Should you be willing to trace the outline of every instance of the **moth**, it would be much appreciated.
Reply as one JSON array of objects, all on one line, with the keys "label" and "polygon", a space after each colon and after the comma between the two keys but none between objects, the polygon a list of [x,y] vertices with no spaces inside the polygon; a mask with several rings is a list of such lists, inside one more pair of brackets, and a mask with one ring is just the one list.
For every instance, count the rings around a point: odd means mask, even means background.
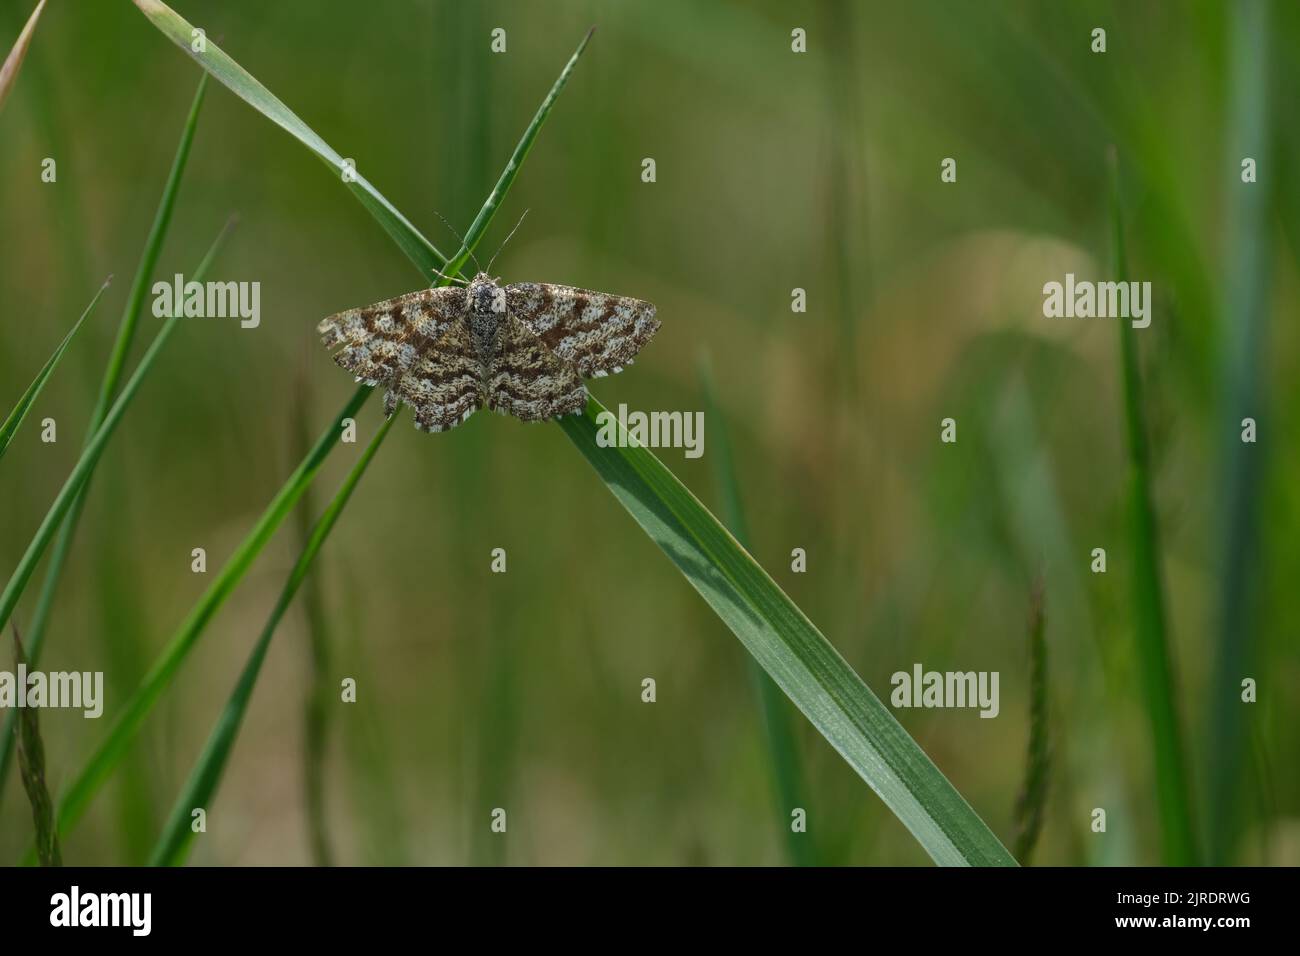
[{"label": "moth", "polygon": [[545,420],[585,410],[588,395],[583,380],[619,372],[629,364],[660,327],[654,304],[642,300],[547,283],[500,284],[499,280],[481,271],[467,285],[425,289],[357,309],[337,313],[320,322],[317,329],[328,348],[342,347],[333,356],[336,363],[366,384],[385,387],[385,415],[392,416],[399,403],[412,407],[416,428],[432,433],[452,429],[483,407],[527,421]]}]

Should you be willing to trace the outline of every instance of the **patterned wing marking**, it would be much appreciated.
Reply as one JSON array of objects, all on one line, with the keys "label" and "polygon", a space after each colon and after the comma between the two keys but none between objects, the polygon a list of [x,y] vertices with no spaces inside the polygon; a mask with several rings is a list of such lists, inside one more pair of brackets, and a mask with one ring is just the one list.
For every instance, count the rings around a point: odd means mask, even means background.
[{"label": "patterned wing marking", "polygon": [[357,379],[371,385],[391,382],[414,363],[427,347],[468,311],[464,288],[448,287],[421,290],[361,308],[344,311],[320,321],[317,329],[326,347],[345,346],[334,355],[335,363],[356,375]]},{"label": "patterned wing marking", "polygon": [[448,430],[465,421],[484,404],[482,368],[472,343],[467,324],[464,320],[451,323],[435,341],[427,342],[414,360],[391,385],[385,396],[385,412],[390,416],[399,402],[412,406],[416,428],[424,431],[437,432]]},{"label": "patterned wing marking", "polygon": [[575,369],[561,361],[545,345],[542,339],[522,321],[509,313],[504,319],[499,349],[488,380],[487,395],[488,407],[500,413],[510,414],[524,421],[535,421],[583,411],[587,402],[587,392]]},{"label": "patterned wing marking", "polygon": [[507,302],[510,313],[538,335],[544,345],[564,363],[572,367],[585,379],[619,372],[628,365],[660,327],[653,304],[642,300],[546,283],[517,283],[506,287]]}]

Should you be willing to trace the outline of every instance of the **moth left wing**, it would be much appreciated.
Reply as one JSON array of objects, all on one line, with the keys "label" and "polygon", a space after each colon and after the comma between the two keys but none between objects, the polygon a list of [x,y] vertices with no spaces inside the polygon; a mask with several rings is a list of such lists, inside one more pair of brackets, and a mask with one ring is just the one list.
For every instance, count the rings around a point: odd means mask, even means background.
[{"label": "moth left wing", "polygon": [[390,385],[384,399],[385,413],[391,416],[400,402],[412,407],[416,428],[426,431],[437,432],[451,429],[467,420],[484,402],[482,368],[465,322],[455,322],[434,343],[425,345],[412,363]]},{"label": "moth left wing", "polygon": [[506,287],[508,312],[535,333],[548,350],[584,378],[597,377],[620,371],[628,365],[659,328],[654,305],[646,301],[560,285],[541,283],[516,283]]},{"label": "moth left wing", "polygon": [[420,290],[364,307],[345,311],[329,317],[319,323],[317,329],[326,347],[345,346],[334,355],[335,363],[356,375],[359,380],[371,385],[391,382],[409,367],[428,345],[437,339],[468,310],[465,288],[447,286]]}]

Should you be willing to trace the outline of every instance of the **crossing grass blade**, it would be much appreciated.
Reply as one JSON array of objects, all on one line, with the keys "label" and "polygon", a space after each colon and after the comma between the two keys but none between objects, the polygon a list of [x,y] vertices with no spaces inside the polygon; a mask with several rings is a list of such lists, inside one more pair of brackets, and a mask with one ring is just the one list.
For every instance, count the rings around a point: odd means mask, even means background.
[{"label": "crossing grass blade", "polygon": [[[278,625],[356,486],[397,419],[396,414],[386,420],[312,530],[232,694],[167,822],[153,855],[152,865],[175,865],[183,863],[192,833],[189,824],[192,807],[209,805],[220,779],[254,688],[265,654]],[[522,136],[498,182],[467,231],[461,250],[441,268],[440,286],[459,273],[487,229],[519,171],[540,130],[591,36],[589,31],[557,79]]]},{"label": "crossing grass blade", "polygon": [[[1151,731],[1155,766],[1156,794],[1164,864],[1180,866],[1195,865],[1197,859],[1181,733],[1176,709],[1171,662],[1169,658],[1163,588],[1159,565],[1160,549],[1157,518],[1152,493],[1143,386],[1138,362],[1136,334],[1129,321],[1118,322],[1129,464],[1128,487],[1133,539],[1133,567],[1134,633],[1141,686]],[[1113,280],[1119,282],[1128,281],[1117,154],[1112,147],[1109,156]]]},{"label": "crossing grass blade", "polygon": [[436,271],[446,259],[360,172],[348,168],[343,157],[290,109],[210,39],[205,39],[203,53],[193,50],[194,26],[160,0],[134,0],[137,6],[156,28],[175,43],[204,69],[230,90],[306,146],[339,176],[341,181],[361,202],[386,232],[421,269],[430,282],[436,277]]},{"label": "crossing grass blade", "polygon": [[[59,523],[80,491],[160,350],[173,330],[177,317],[172,317],[162,327],[134,373],[109,411],[103,423],[87,445],[14,572],[0,596],[0,627],[9,620],[18,599]],[[194,274],[197,278],[205,273],[225,234],[224,230]]]},{"label": "crossing grass blade", "polygon": [[[158,698],[169,684],[208,623],[305,490],[336,443],[341,420],[355,416],[374,388],[363,385],[356,392],[280,491],[206,593],[195,606],[109,730],[107,738],[73,782],[59,807],[59,832],[66,832],[80,817],[100,785],[111,774]],[[496,185],[466,233],[460,251],[449,260],[428,263],[418,250],[433,248],[426,242],[409,241],[397,243],[422,272],[432,272],[438,285],[446,284],[466,263],[492,221],[591,36],[589,31],[561,72],[518,143]],[[395,416],[377,434],[370,455],[381,445]],[[306,557],[308,567],[319,549],[319,545]],[[337,497],[330,507],[343,506]],[[403,218],[406,228],[415,229]]]},{"label": "crossing grass blade", "polygon": [[494,188],[467,231],[461,248],[442,271],[449,275],[457,275],[469,260],[473,249],[486,230],[530,151],[537,136],[549,115],[558,97],[565,87],[576,65],[595,31],[593,26],[584,36],[548,92],[523,135]]},{"label": "crossing grass blade", "polygon": [[155,26],[226,87],[308,147],[316,155],[334,170],[396,243],[433,283],[440,273],[455,274],[465,265],[475,244],[486,229],[514,179],[535,138],[595,30],[588,31],[546,97],[494,189],[467,232],[461,249],[449,260],[357,170],[344,177],[345,159],[270,91],[210,40],[206,40],[204,53],[192,50],[193,26],[161,0],[134,0],[137,6]]},{"label": "crossing grass blade", "polygon": [[79,819],[97,789],[117,765],[142,723],[174,676],[208,623],[233,590],[315,475],[339,439],[342,420],[354,416],[369,395],[371,387],[362,385],[320,436],[311,451],[272,500],[256,524],[182,623],[142,682],[140,687],[114,719],[106,738],[67,790],[59,804],[58,823],[60,832],[65,834]]},{"label": "crossing grass blade", "polygon": [[727,530],[649,450],[633,443],[619,425],[618,445],[603,448],[596,440],[604,407],[593,396],[582,416],[566,416],[558,423],[624,508],[672,561],[773,680],[910,831],[935,862],[944,865],[1015,865],[1015,859],[831,644]]},{"label": "crossing grass blade", "polygon": [[387,434],[398,419],[395,415],[386,420],[348,475],[339,491],[313,527],[305,545],[289,575],[233,691],[197,762],[175,804],[151,857],[150,864],[156,866],[183,864],[192,838],[191,813],[194,807],[210,807],[276,629],[309,571],[313,561]]},{"label": "crossing grass blade", "polygon": [[10,414],[0,426],[0,458],[2,458],[22,422],[33,405],[72,341],[112,280],[112,275],[102,285],[73,327],[66,335],[20,398]]},{"label": "crossing grass blade", "polygon": [[[88,425],[83,448],[88,445],[103,423],[120,385],[134,339],[140,313],[167,234],[183,174],[188,162],[207,85],[207,78],[204,74],[198,83],[158,205],[131,286]],[[87,497],[88,488],[84,486],[75,498],[55,540],[27,635],[27,652],[34,665],[39,663],[60,580]],[[5,716],[0,736],[0,791],[2,795],[12,757],[14,713]],[[93,467],[86,480],[87,486],[93,474]]]},{"label": "crossing grass blade", "polygon": [[[1015,860],[823,636],[726,531],[652,454],[642,448],[602,449],[595,443],[595,415],[604,408],[593,398],[584,417],[568,416],[562,427],[641,526],[661,546],[783,690],[910,829],[933,858],[939,863],[1014,865]],[[91,793],[109,771],[198,633],[184,627],[91,763],[69,792],[67,814],[60,813],[61,829],[82,810]],[[436,250],[360,177],[350,185],[397,244],[427,275],[459,269],[502,198],[519,165],[512,162],[467,235],[461,251],[443,267]],[[209,72],[339,170],[342,160],[291,112],[209,41],[207,53],[194,56]],[[134,0],[157,27],[189,51],[190,25],[158,0]],[[572,57],[516,152],[522,157],[591,34]],[[348,407],[362,403],[370,390],[363,386]]]},{"label": "crossing grass blade", "polygon": [[[0,597],[0,628],[9,621],[16,604],[53,535],[85,483],[107,444],[180,317],[176,314],[165,322],[107,414],[103,423],[87,445],[42,522]],[[194,273],[194,281],[201,281],[222,243],[229,226],[218,237]]]},{"label": "crossing grass blade", "polygon": [[31,41],[35,29],[45,5],[46,0],[39,0],[36,6],[4,62],[0,67],[0,109],[4,103],[16,82],[18,73]]}]

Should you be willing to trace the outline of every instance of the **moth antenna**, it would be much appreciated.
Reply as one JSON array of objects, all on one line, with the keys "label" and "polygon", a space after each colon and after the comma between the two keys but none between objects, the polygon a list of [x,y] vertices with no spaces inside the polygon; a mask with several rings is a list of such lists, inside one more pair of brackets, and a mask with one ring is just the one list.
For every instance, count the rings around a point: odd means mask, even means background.
[{"label": "moth antenna", "polygon": [[461,276],[452,276],[442,272],[439,270],[436,269],[432,270],[435,274],[451,283],[459,283],[465,285],[470,283]]},{"label": "moth antenna", "polygon": [[489,262],[487,270],[490,273],[494,261],[521,225],[529,210],[526,208],[520,219],[501,244],[497,251],[493,255]]},{"label": "moth antenna", "polygon": [[448,220],[435,210],[435,214],[461,243],[461,247],[466,250],[474,263],[476,268],[481,272],[483,271],[472,249],[467,244],[465,240],[454,228]]}]

